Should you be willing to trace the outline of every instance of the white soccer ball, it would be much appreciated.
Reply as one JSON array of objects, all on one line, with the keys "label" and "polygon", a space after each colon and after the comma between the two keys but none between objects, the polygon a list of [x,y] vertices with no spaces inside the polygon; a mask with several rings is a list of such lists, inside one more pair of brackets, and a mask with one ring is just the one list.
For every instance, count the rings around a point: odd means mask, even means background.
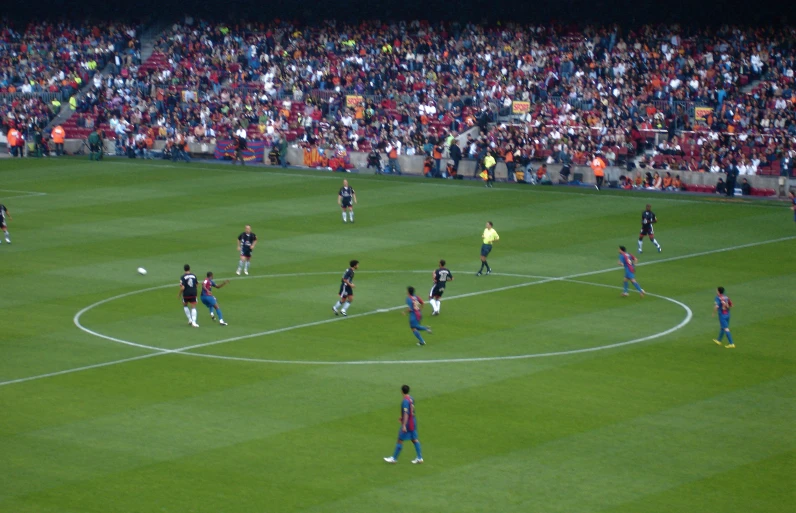
[{"label": "white soccer ball", "polygon": [[137,270],[138,273],[142,275],[146,275],[147,274],[147,270],[145,268],[141,267],[140,266]]}]

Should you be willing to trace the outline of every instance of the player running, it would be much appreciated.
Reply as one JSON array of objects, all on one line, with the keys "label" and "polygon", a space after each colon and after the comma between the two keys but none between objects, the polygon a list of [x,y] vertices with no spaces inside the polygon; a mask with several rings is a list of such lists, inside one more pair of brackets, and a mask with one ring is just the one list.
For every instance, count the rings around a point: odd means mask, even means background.
[{"label": "player running", "polygon": [[180,280],[180,289],[179,296],[183,301],[184,310],[190,326],[198,328],[197,319],[196,303],[197,295],[197,277],[190,271],[190,265],[184,264],[184,274]]},{"label": "player running", "polygon": [[385,457],[384,461],[391,464],[397,463],[398,458],[403,447],[403,442],[407,440],[411,440],[416,450],[417,458],[412,460],[412,464],[422,464],[423,462],[421,447],[418,437],[417,430],[417,421],[415,413],[414,400],[409,394],[410,388],[407,384],[401,387],[403,398],[401,406],[401,416],[399,420],[401,424],[395,449],[393,456]]},{"label": "player running", "polygon": [[432,334],[431,328],[421,325],[420,323],[422,319],[422,309],[424,302],[420,298],[416,296],[414,287],[407,287],[407,294],[406,303],[408,308],[403,314],[409,314],[409,325],[414,335],[418,340],[418,346],[424,346],[426,343],[418,331],[425,331]]},{"label": "player running", "polygon": [[444,293],[447,281],[453,281],[454,278],[451,272],[445,267],[446,261],[443,259],[439,261],[439,268],[433,272],[433,276],[434,284],[429,295],[429,302],[432,306],[433,309],[432,316],[440,315],[440,308],[441,298]]},{"label": "player running", "polygon": [[717,312],[720,324],[720,331],[717,339],[713,339],[717,345],[721,346],[723,337],[726,335],[729,343],[724,346],[727,348],[735,348],[735,347],[729,326],[730,320],[730,310],[733,306],[733,304],[729,297],[725,295],[725,291],[724,287],[717,287],[717,294],[714,300],[714,316]]},{"label": "player running", "polygon": [[491,268],[488,264],[487,257],[491,251],[494,243],[499,240],[499,235],[493,228],[493,224],[491,221],[486,223],[486,226],[482,236],[483,243],[481,249],[480,255],[481,263],[481,267],[476,276],[481,276],[485,267],[487,270],[486,275],[491,274]]},{"label": "player running", "polygon": [[648,236],[650,240],[656,247],[659,253],[663,250],[655,237],[653,224],[657,223],[657,217],[651,210],[651,205],[647,203],[646,209],[642,214],[642,222],[641,229],[638,241],[638,253],[641,255],[644,236]]},{"label": "player running", "polygon": [[223,320],[223,316],[219,305],[216,299],[213,295],[212,290],[214,288],[220,289],[230,282],[226,280],[219,285],[216,284],[213,278],[214,276],[212,272],[207,272],[207,278],[203,281],[201,295],[201,302],[209,309],[211,318],[214,322],[216,319],[214,309],[218,316],[219,324],[223,326],[229,325]]},{"label": "player running", "polygon": [[11,245],[11,241],[7,225],[7,223],[13,219],[5,205],[0,204],[0,228],[4,233],[6,242]]},{"label": "player running", "polygon": [[641,297],[644,297],[645,293],[644,291],[637,282],[635,278],[635,264],[638,260],[635,256],[627,252],[625,246],[619,246],[619,265],[624,267],[625,275],[622,297],[628,296],[628,283],[632,282],[637,291],[639,292]]},{"label": "player running", "polygon": [[354,217],[353,204],[357,203],[356,195],[354,189],[348,185],[348,181],[344,179],[343,185],[338,194],[338,204],[342,209],[342,218],[344,223],[347,222],[346,211],[348,212],[348,217],[351,223],[354,223]]},{"label": "player running", "polygon": [[[338,295],[340,296],[337,302],[333,307],[333,311],[336,316],[339,315],[347,316],[347,311],[354,297],[353,290],[354,286],[353,281],[355,272],[358,268],[359,260],[351,260],[349,268],[347,268],[342,277]],[[338,310],[341,306],[342,304],[342,309]]]},{"label": "player running", "polygon": [[240,275],[242,269],[245,275],[249,276],[249,268],[251,256],[257,242],[257,236],[252,232],[250,224],[245,226],[245,231],[239,235],[238,240],[237,247],[240,255],[240,259],[236,273],[236,275]]}]

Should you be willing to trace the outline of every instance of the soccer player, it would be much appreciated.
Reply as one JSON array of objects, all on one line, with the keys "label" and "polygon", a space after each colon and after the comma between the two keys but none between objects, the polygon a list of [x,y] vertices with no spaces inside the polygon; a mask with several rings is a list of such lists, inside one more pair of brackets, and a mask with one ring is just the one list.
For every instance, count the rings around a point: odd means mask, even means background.
[{"label": "soccer player", "polygon": [[343,185],[338,194],[338,204],[342,209],[342,218],[344,223],[347,222],[346,211],[348,212],[348,217],[351,223],[354,223],[354,217],[353,204],[357,203],[356,195],[354,189],[348,185],[348,181],[344,179]]},{"label": "soccer player", "polygon": [[214,322],[216,319],[214,312],[218,314],[219,325],[227,326],[227,323],[223,320],[223,316],[219,305],[212,292],[212,288],[221,288],[228,284],[230,280],[226,280],[219,285],[216,284],[213,278],[214,276],[212,272],[207,272],[207,278],[203,281],[201,295],[201,302],[209,309],[211,318]]},{"label": "soccer player", "polygon": [[412,464],[422,464],[423,462],[421,447],[418,437],[417,430],[417,421],[415,413],[414,399],[409,395],[410,387],[404,384],[401,388],[403,396],[401,407],[401,416],[399,420],[401,424],[395,449],[393,455],[383,459],[388,463],[393,464],[397,463],[398,458],[403,447],[403,441],[411,440],[416,450],[417,458],[412,460]]},{"label": "soccer player", "polygon": [[183,301],[184,310],[190,326],[198,328],[196,307],[197,291],[197,277],[190,271],[190,265],[184,264],[184,274],[180,280],[180,289],[179,296]]},{"label": "soccer player", "polygon": [[[353,290],[354,286],[353,281],[355,272],[358,268],[359,260],[351,260],[349,266],[342,277],[338,295],[340,296],[337,302],[333,307],[333,311],[336,316],[342,314],[343,316],[347,316],[347,311],[354,297]],[[342,304],[342,309],[338,310],[341,306]]]},{"label": "soccer player", "polygon": [[424,331],[432,334],[432,330],[428,327],[420,325],[422,318],[422,309],[424,302],[420,298],[416,296],[414,287],[407,287],[407,294],[406,303],[408,308],[403,314],[409,314],[409,321],[410,327],[414,335],[418,340],[418,346],[424,346],[425,342],[419,332]]},{"label": "soccer player", "polygon": [[635,256],[627,252],[625,246],[619,246],[619,265],[624,267],[625,274],[624,283],[624,287],[622,295],[624,297],[628,296],[628,283],[632,282],[637,291],[639,292],[641,297],[644,297],[645,292],[644,291],[637,282],[635,278],[635,264],[638,260]]},{"label": "soccer player", "polygon": [[453,280],[454,278],[451,272],[445,267],[446,261],[443,259],[439,261],[439,268],[433,272],[433,276],[434,284],[429,295],[429,301],[433,309],[432,316],[439,315],[441,298],[444,293],[447,282]]},{"label": "soccer player", "polygon": [[643,239],[645,235],[649,237],[650,240],[656,247],[659,253],[662,249],[655,237],[653,224],[657,223],[657,217],[651,210],[651,205],[647,203],[645,211],[642,214],[642,222],[641,229],[638,241],[638,253],[641,254],[642,252]]},{"label": "soccer player", "polygon": [[725,291],[724,287],[717,287],[717,294],[714,301],[714,314],[718,313],[720,328],[718,338],[713,340],[717,345],[721,346],[723,337],[726,335],[729,343],[724,347],[729,348],[735,348],[735,347],[729,326],[730,320],[730,309],[732,308],[733,304],[729,297],[725,295]]},{"label": "soccer player", "polygon": [[251,225],[245,225],[245,231],[239,235],[237,247],[240,254],[240,259],[236,273],[236,275],[240,275],[242,269],[244,272],[248,277],[251,255],[257,243],[257,237],[251,230]]},{"label": "soccer player", "polygon": [[4,233],[6,242],[11,245],[11,241],[7,225],[9,221],[13,220],[6,206],[0,203],[0,228]]},{"label": "soccer player", "polygon": [[491,251],[494,243],[499,240],[499,235],[493,228],[493,224],[490,220],[486,225],[486,226],[482,236],[483,242],[480,253],[481,267],[475,276],[481,276],[485,267],[487,270],[486,275],[491,274],[491,269],[487,261],[487,257]]}]

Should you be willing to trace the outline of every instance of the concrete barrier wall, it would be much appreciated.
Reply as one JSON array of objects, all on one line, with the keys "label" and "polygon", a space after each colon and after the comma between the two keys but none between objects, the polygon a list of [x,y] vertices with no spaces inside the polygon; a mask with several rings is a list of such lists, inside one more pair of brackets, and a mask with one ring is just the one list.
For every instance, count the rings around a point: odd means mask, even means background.
[{"label": "concrete barrier wall", "polygon": [[[722,173],[705,173],[671,170],[672,176],[679,175],[684,184],[707,185],[715,185],[719,179],[726,176]],[[424,156],[402,156],[397,158],[403,174],[414,175],[422,175]],[[743,175],[738,179],[747,178],[753,188],[764,188],[778,190],[779,177],[748,175]],[[362,173],[374,172],[374,169],[367,169],[367,153],[361,152],[351,152],[350,157],[351,163]],[[212,155],[216,146],[209,144],[195,143],[189,145],[191,155]],[[292,165],[303,165],[303,151],[300,147],[292,146],[288,148],[288,162]],[[583,183],[595,183],[594,174],[589,166],[573,166],[571,178],[576,173],[583,174]],[[460,162],[459,173],[466,177],[474,176],[476,165],[474,160],[465,159]],[[629,174],[627,170],[621,167],[609,167],[605,169],[606,180],[618,180],[620,176]],[[70,154],[76,153],[83,144],[82,140],[67,139],[65,143],[65,150]],[[501,161],[496,165],[495,174],[497,180],[505,180],[507,176],[507,169],[505,163]],[[561,164],[549,164],[548,168],[550,176],[556,183],[561,168]],[[115,153],[115,143],[111,140],[105,140],[105,153]],[[165,145],[165,141],[155,141],[154,150],[162,150]],[[646,173],[648,171],[637,169],[630,173],[634,176],[638,172]],[[382,154],[382,159],[385,164],[388,160],[386,154]],[[534,161],[533,168],[537,168],[542,164]],[[442,166],[446,165],[449,160],[443,159]],[[665,175],[666,171],[659,170],[660,175]],[[653,175],[655,170],[649,170]]]},{"label": "concrete barrier wall", "polygon": [[[704,173],[673,170],[669,171],[673,177],[679,175],[684,184],[706,185],[715,185],[719,178],[725,178],[724,173]],[[424,156],[407,156],[403,155],[398,158],[402,173],[410,175],[422,175]],[[753,188],[763,188],[778,189],[778,177],[750,175],[739,176],[739,181],[746,177]],[[352,152],[350,156],[351,163],[361,172],[373,172],[373,169],[367,169],[367,154],[360,152]],[[572,166],[570,179],[577,173],[583,174],[583,183],[595,183],[594,173],[589,166]],[[459,174],[468,177],[474,176],[477,163],[473,160],[465,159],[459,163]],[[620,176],[626,175],[629,173],[624,167],[608,167],[605,171],[605,181],[618,180]],[[288,155],[289,162],[302,164],[303,160],[303,154],[300,148],[290,148]],[[508,171],[504,162],[499,161],[495,169],[495,176],[497,180],[506,180]],[[561,168],[561,164],[550,164],[547,166],[550,177],[557,183]],[[639,172],[646,173],[648,169],[630,171],[632,176]],[[533,166],[536,170],[542,163],[534,161]],[[659,174],[664,176],[667,171],[658,169]],[[387,163],[387,156],[382,154],[382,161]],[[447,164],[448,160],[443,159],[442,163],[443,167]],[[656,170],[649,170],[653,175]]]}]

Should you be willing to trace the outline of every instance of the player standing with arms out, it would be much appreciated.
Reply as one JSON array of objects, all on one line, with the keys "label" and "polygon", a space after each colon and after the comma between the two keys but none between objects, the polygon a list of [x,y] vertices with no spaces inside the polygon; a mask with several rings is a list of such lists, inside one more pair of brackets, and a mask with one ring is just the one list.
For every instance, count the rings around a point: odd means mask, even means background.
[{"label": "player standing with arms out", "polygon": [[4,233],[6,242],[11,245],[11,241],[7,225],[7,223],[13,219],[5,205],[0,204],[0,228]]},{"label": "player standing with arms out", "polygon": [[627,252],[625,246],[619,246],[619,265],[624,267],[625,274],[623,290],[622,296],[624,297],[628,296],[628,283],[632,282],[637,291],[640,293],[641,297],[644,297],[645,292],[644,291],[637,282],[635,278],[635,264],[638,260],[635,256]]},{"label": "player standing with arms out", "polygon": [[179,297],[182,297],[184,310],[190,326],[198,328],[197,319],[196,303],[197,295],[197,277],[190,271],[190,265],[184,264],[184,274],[180,280],[180,288]]},{"label": "player standing with arms out", "polygon": [[439,261],[439,268],[433,272],[433,276],[434,284],[429,295],[429,301],[433,309],[432,316],[439,315],[440,309],[441,298],[444,293],[447,281],[453,281],[454,278],[451,272],[445,267],[446,261],[443,259]]},{"label": "player standing with arms out", "polygon": [[475,276],[481,276],[485,267],[487,270],[487,275],[492,273],[487,261],[487,257],[491,251],[494,243],[499,240],[499,235],[493,228],[493,224],[491,221],[486,223],[486,227],[482,236],[483,242],[480,253],[481,267]]},{"label": "player standing with arms out", "polygon": [[348,181],[344,180],[338,195],[338,204],[342,209],[342,218],[344,223],[347,222],[346,211],[348,212],[348,217],[351,223],[354,223],[354,217],[353,204],[357,203],[356,195],[354,189],[348,185]]},{"label": "player standing with arms out", "polygon": [[[339,295],[339,299],[333,307],[333,311],[336,316],[342,314],[343,316],[347,316],[347,310],[354,298],[353,289],[355,286],[353,283],[355,272],[358,268],[359,260],[351,260],[349,268],[347,268],[342,277],[338,295]],[[341,306],[342,304],[342,309],[338,310]]]},{"label": "player standing with arms out", "polygon": [[417,455],[416,459],[412,460],[412,464],[422,464],[423,462],[421,447],[418,437],[417,430],[417,420],[415,414],[414,399],[409,395],[410,387],[404,384],[401,388],[403,396],[401,407],[401,416],[399,420],[402,424],[398,434],[398,439],[393,456],[383,458],[388,463],[393,464],[397,463],[398,458],[403,447],[403,442],[407,440],[411,440],[416,450]]},{"label": "player standing with arms out", "polygon": [[203,281],[201,295],[201,302],[209,309],[211,318],[214,322],[216,319],[214,313],[214,309],[218,316],[219,324],[223,326],[229,325],[223,320],[223,315],[216,299],[213,295],[212,290],[214,288],[220,289],[230,282],[226,280],[219,285],[214,282],[212,271],[207,273],[207,278]]},{"label": "player standing with arms out", "polygon": [[408,308],[403,314],[409,314],[409,320],[410,328],[418,341],[418,346],[424,346],[426,343],[418,331],[425,331],[432,334],[432,330],[428,327],[420,325],[422,318],[422,308],[424,304],[420,298],[416,296],[414,287],[407,287],[407,294],[406,303]]},{"label": "player standing with arms out", "polygon": [[662,252],[662,248],[655,238],[653,224],[657,223],[657,217],[651,210],[651,205],[647,203],[645,211],[642,214],[642,222],[641,229],[638,241],[638,253],[641,255],[644,236],[648,236],[650,240],[657,248],[658,252]]},{"label": "player standing with arms out", "polygon": [[251,225],[245,225],[245,231],[239,235],[237,247],[240,255],[240,259],[236,273],[236,275],[240,275],[242,269],[244,272],[248,277],[251,255],[257,243],[257,237],[251,230]]},{"label": "player standing with arms out", "polygon": [[714,301],[714,314],[718,312],[718,316],[720,324],[720,331],[717,339],[713,339],[715,343],[720,346],[722,345],[722,340],[725,334],[729,343],[724,347],[729,348],[735,348],[735,347],[729,326],[730,320],[730,310],[733,306],[733,304],[729,297],[725,295],[725,291],[724,287],[717,287],[717,294]]}]

